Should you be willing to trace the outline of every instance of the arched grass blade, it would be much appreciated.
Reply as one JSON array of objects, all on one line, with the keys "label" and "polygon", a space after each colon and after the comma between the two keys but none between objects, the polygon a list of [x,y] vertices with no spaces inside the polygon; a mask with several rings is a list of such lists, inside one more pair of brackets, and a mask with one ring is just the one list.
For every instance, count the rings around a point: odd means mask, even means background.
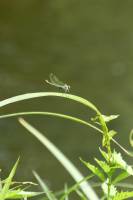
[{"label": "arched grass blade", "polygon": [[[94,111],[98,115],[99,119],[99,121],[101,125],[103,132],[103,146],[105,146],[109,149],[107,150],[110,151],[109,146],[109,142],[110,142],[109,140],[108,129],[105,122],[103,117],[99,110],[97,109],[95,105],[94,105],[89,101],[81,97],[75,95],[63,93],[49,92],[38,92],[36,93],[31,93],[20,95],[6,99],[7,100],[0,101],[0,107],[6,106],[6,105],[17,102],[25,100],[39,97],[43,97],[50,96],[59,97],[63,98],[70,99],[86,106]],[[105,142],[109,141],[108,142],[108,143]]]},{"label": "arched grass blade", "polygon": [[[42,112],[32,111],[28,111],[30,112],[25,112],[13,113],[4,115],[0,115],[0,119],[8,118],[13,117],[25,115],[45,115],[58,117],[71,120],[81,124],[86,125],[90,127],[103,134],[103,131],[97,127],[90,123],[86,121],[79,118],[63,114],[59,113],[47,112]],[[123,151],[123,152],[129,156],[133,157],[133,152],[131,152],[127,150],[121,145],[113,138],[110,139]]]},{"label": "arched grass blade", "polygon": [[0,107],[1,107],[17,102],[30,99],[42,97],[51,96],[60,97],[73,100],[74,101],[78,102],[90,108],[96,112],[99,113],[98,109],[90,102],[87,100],[81,97],[75,95],[63,93],[49,92],[39,92],[35,93],[30,93],[24,94],[9,98],[5,100],[0,101]]},{"label": "arched grass blade", "polygon": [[21,112],[8,114],[4,115],[0,115],[0,119],[8,118],[13,117],[27,115],[44,115],[57,117],[67,119],[81,124],[86,125],[98,131],[98,132],[103,133],[102,130],[101,130],[97,127],[88,122],[76,117],[71,116],[59,113],[47,112],[42,112],[32,111],[32,112],[30,111],[28,112]]},{"label": "arched grass blade", "polygon": [[[100,123],[101,124],[104,136],[105,137],[108,136],[108,129],[105,122],[103,117],[99,110],[97,109],[95,105],[94,105],[89,101],[81,97],[75,95],[63,93],[51,92],[38,92],[36,93],[31,93],[20,95],[13,97],[9,98],[5,100],[0,101],[0,107],[2,107],[10,104],[13,103],[21,101],[30,99],[35,98],[50,96],[59,97],[63,98],[70,99],[86,106],[96,112],[96,113],[99,117]],[[102,138],[104,139],[106,138]]]}]

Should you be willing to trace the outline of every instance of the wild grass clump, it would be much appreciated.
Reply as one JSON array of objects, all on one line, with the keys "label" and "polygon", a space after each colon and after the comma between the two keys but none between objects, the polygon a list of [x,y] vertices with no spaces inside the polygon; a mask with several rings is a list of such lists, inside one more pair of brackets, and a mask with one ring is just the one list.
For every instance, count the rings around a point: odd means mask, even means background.
[{"label": "wild grass clump", "polygon": [[27,186],[29,187],[31,185],[37,185],[31,182],[17,182],[13,180],[17,167],[19,160],[20,159],[18,159],[12,169],[9,175],[6,179],[2,180],[0,180],[0,200],[11,199],[23,199],[27,200],[25,199],[36,196],[41,194],[43,192],[38,192],[26,191]]},{"label": "wild grass clump", "polygon": [[[66,115],[61,113],[43,112],[29,112],[13,113],[0,116],[0,118],[15,117],[20,117],[19,122],[43,144],[56,158],[64,167],[73,178],[76,182],[73,186],[69,187],[70,186],[65,185],[63,190],[57,193],[53,193],[42,180],[40,176],[35,172],[33,172],[42,189],[45,193],[44,196],[47,197],[43,199],[56,200],[68,200],[70,197],[70,193],[74,192],[78,195],[79,199],[86,200],[122,200],[127,199],[133,197],[133,190],[129,191],[126,187],[130,185],[125,184],[123,190],[121,182],[128,177],[133,175],[133,170],[131,166],[123,159],[123,155],[115,150],[112,146],[112,142],[119,146],[123,151],[125,153],[132,156],[132,153],[128,151],[119,144],[114,138],[117,133],[115,130],[109,130],[108,124],[111,120],[115,120],[119,115],[114,115],[106,116],[102,114],[96,106],[86,99],[75,95],[65,93],[51,92],[39,92],[37,93],[33,93],[25,94],[17,96],[4,100],[0,102],[0,107],[3,107],[9,104],[35,98],[50,96],[53,97],[58,97],[71,100],[77,102],[86,106],[86,109],[90,109],[94,111],[96,117],[90,118],[89,122],[73,116]],[[98,148],[102,156],[102,160],[94,157],[95,164],[88,161],[86,161],[81,158],[81,163],[85,165],[89,170],[89,175],[85,178],[81,173],[65,155],[50,141],[41,133],[30,124],[19,116],[23,116],[26,115],[46,115],[54,116],[67,119],[84,125],[90,127],[94,129],[102,135],[102,139],[101,144]],[[12,178],[15,172],[17,164],[16,164],[11,173],[13,175],[9,175],[10,178],[7,178],[1,190],[0,195],[0,199],[3,200],[11,197],[8,194],[13,193],[14,189],[8,189],[12,182]],[[101,188],[100,197],[96,194],[96,191],[90,183],[88,183],[88,179],[92,178],[94,176],[98,177],[100,188]],[[22,193],[21,189],[17,189]],[[29,198],[28,194],[25,198]],[[22,199],[26,196],[21,196]],[[16,195],[15,198],[19,198]]]}]

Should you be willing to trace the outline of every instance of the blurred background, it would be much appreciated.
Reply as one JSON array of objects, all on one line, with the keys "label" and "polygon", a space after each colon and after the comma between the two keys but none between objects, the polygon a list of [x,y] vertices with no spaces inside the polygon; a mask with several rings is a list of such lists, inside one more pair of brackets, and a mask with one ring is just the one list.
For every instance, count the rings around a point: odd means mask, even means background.
[{"label": "blurred background", "polygon": [[[55,74],[63,81],[71,86],[71,93],[82,96],[93,102],[100,109],[102,113],[107,115],[114,114],[120,114],[119,118],[110,124],[110,128],[117,130],[120,134],[116,137],[120,143],[129,148],[129,133],[133,126],[133,27],[132,23],[133,11],[132,13],[133,2],[128,0],[107,1],[89,0],[80,1],[76,0],[67,1],[63,0],[25,0],[21,1],[13,0],[0,0],[0,100],[16,95],[32,92],[45,91],[57,91],[59,90],[48,85],[43,81],[48,78],[51,72]],[[36,170],[44,180],[46,180],[52,189],[60,190],[65,182],[74,183],[70,177],[50,153],[31,135],[18,123],[17,118],[0,120],[0,168],[3,168],[2,177],[7,174],[19,155],[21,158],[17,174],[20,180],[34,180],[31,170]],[[101,136],[94,131],[70,121],[50,117],[28,116],[24,118],[43,133],[66,154],[86,176],[88,171],[79,160],[79,156],[86,160],[93,160],[93,157],[99,156],[98,148],[101,144]],[[1,109],[0,114],[24,111],[47,111],[64,113],[80,117],[87,120],[93,115],[83,106],[70,101],[57,98],[46,97],[13,104]],[[132,165],[132,159],[125,157]]]}]

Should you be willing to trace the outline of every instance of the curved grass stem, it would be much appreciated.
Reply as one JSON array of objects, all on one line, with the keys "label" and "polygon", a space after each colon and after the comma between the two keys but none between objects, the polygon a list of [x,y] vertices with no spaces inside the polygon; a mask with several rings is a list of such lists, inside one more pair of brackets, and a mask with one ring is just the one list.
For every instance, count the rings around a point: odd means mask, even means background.
[{"label": "curved grass stem", "polygon": [[[104,134],[103,133],[103,131],[97,127],[90,123],[86,121],[79,118],[63,114],[59,113],[47,112],[31,111],[27,112],[21,112],[8,114],[4,115],[0,115],[0,119],[8,118],[13,117],[15,117],[27,115],[41,115],[52,116],[66,119],[82,124],[88,126],[92,128],[100,133]],[[133,157],[133,153],[128,151],[113,138],[110,139],[113,141],[122,151],[123,149],[123,152],[129,156]]]}]

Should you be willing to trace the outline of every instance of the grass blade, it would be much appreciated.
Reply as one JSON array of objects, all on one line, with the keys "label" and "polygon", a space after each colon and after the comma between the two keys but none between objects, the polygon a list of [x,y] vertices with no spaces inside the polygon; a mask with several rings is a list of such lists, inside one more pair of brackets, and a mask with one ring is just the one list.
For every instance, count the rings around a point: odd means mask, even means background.
[{"label": "grass blade", "polygon": [[[68,191],[64,193],[60,200],[65,200],[65,197],[69,195],[71,193],[75,191],[78,192],[80,187],[80,185],[86,181],[94,176],[93,174],[90,175],[84,178],[71,187],[66,190]],[[82,194],[82,198],[84,195]],[[84,197],[84,198],[85,198],[86,197]],[[79,193],[78,193],[78,194],[79,194]],[[81,194],[81,193],[80,193],[80,194]]]},{"label": "grass blade", "polygon": [[50,191],[48,187],[45,183],[35,171],[33,171],[33,173],[35,177],[40,185],[42,189],[46,194],[46,196],[47,196],[49,200],[57,200],[53,193]]},{"label": "grass blade", "polygon": [[14,199],[12,200],[17,199],[21,199],[19,200],[26,199],[27,200],[27,198],[38,196],[44,194],[43,192],[35,192],[29,191],[19,190],[20,189],[17,190],[9,191],[6,195],[5,199]]},{"label": "grass blade", "polygon": [[[39,92],[35,93],[29,93],[20,95],[13,97],[0,101],[0,107],[3,107],[10,104],[17,102],[34,98],[44,97],[48,96],[59,97],[63,98],[70,99],[77,102],[82,104],[86,106],[96,112],[100,117],[100,119],[103,131],[102,130],[102,134],[103,132],[107,132],[107,129],[106,124],[103,117],[102,116],[102,115],[98,109],[97,109],[95,105],[94,105],[89,101],[81,97],[75,95],[63,93],[51,92]],[[118,146],[127,154],[132,157],[133,157],[133,153],[128,151],[124,148],[112,138],[112,141]]]},{"label": "grass blade", "polygon": [[[21,118],[19,118],[19,122],[31,133],[49,150],[55,157],[64,167],[66,169],[76,182],[78,182],[84,178],[83,176],[71,162],[56,146],[52,143],[43,135],[36,129],[23,119]],[[83,182],[80,186],[81,190],[82,190],[89,200],[99,200],[99,199],[96,194],[88,183],[89,182]]]},{"label": "grass blade", "polygon": [[74,101],[78,102],[90,108],[96,112],[97,113],[99,113],[98,109],[90,102],[87,100],[81,97],[75,95],[63,93],[51,92],[39,92],[35,93],[30,93],[24,94],[9,98],[5,100],[0,101],[0,107],[6,106],[6,105],[21,101],[30,99],[35,98],[43,97],[48,96],[53,96],[65,98],[70,99]]},{"label": "grass blade", "polygon": [[67,119],[81,124],[86,125],[96,130],[101,133],[103,133],[103,131],[97,127],[88,122],[76,117],[71,116],[59,113],[47,112],[42,112],[38,111],[40,112],[34,111],[31,111],[27,112],[21,112],[8,114],[4,115],[0,115],[0,119],[8,118],[13,117],[25,115],[44,115],[57,117]]},{"label": "grass blade", "polygon": [[68,187],[66,183],[64,187],[64,192],[66,195],[64,200],[69,200],[68,193],[67,195]]}]

